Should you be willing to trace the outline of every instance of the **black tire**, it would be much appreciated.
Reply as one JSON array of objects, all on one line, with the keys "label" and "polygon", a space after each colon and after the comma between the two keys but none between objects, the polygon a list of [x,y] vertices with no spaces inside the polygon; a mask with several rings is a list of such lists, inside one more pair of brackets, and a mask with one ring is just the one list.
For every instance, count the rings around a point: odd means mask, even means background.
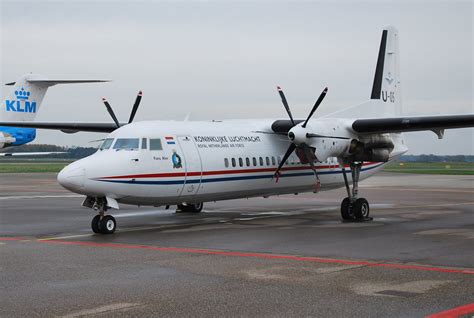
[{"label": "black tire", "polygon": [[351,204],[350,199],[347,197],[342,201],[341,206],[341,216],[343,220],[352,220],[355,218]]},{"label": "black tire", "polygon": [[92,231],[95,233],[101,233],[99,225],[100,219],[100,215],[96,215],[92,220],[91,225]]},{"label": "black tire", "polygon": [[176,212],[196,213],[200,213],[201,212],[203,207],[203,203],[201,202],[199,203],[193,204],[181,205],[181,204],[177,206],[177,210]]},{"label": "black tire", "polygon": [[353,209],[355,217],[359,219],[363,219],[368,218],[370,213],[370,209],[368,201],[364,198],[359,198],[354,202]]},{"label": "black tire", "polygon": [[114,217],[110,215],[105,215],[99,223],[100,233],[105,234],[112,234],[115,232],[117,223]]}]

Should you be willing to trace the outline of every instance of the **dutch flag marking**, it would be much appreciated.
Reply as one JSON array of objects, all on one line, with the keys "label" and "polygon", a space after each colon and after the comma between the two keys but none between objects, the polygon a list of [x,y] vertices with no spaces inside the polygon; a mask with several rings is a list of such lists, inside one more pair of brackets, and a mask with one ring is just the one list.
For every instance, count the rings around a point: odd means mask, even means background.
[{"label": "dutch flag marking", "polygon": [[175,144],[175,142],[174,137],[168,136],[166,136],[165,139],[168,145],[169,144]]}]

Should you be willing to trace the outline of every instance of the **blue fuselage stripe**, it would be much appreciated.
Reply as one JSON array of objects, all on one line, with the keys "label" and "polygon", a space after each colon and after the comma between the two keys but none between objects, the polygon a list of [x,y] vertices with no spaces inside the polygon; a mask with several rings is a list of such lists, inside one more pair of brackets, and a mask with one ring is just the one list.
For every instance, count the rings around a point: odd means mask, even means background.
[{"label": "blue fuselage stripe", "polygon": [[[148,185],[162,185],[185,184],[189,184],[210,183],[217,182],[238,181],[245,180],[266,179],[270,179],[274,178],[274,174],[266,174],[264,175],[242,176],[225,177],[202,179],[192,179],[184,180],[186,179],[174,180],[153,181],[132,179],[130,180],[111,180],[107,179],[97,180],[99,181],[115,183],[135,184]],[[311,171],[312,172],[304,172],[298,173],[284,174],[280,175],[280,178],[291,177],[295,177],[310,176],[315,174]],[[338,170],[336,171],[326,171],[318,172],[319,175],[334,174],[342,174],[342,170]],[[373,169],[383,165],[382,163],[369,167],[361,169],[361,171],[365,171]],[[349,173],[352,172],[349,170],[345,170]]]}]

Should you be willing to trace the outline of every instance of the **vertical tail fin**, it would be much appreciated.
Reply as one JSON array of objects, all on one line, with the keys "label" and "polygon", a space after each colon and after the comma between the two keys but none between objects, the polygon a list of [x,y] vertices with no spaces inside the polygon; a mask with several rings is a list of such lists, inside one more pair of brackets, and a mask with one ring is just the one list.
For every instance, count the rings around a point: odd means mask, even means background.
[{"label": "vertical tail fin", "polygon": [[371,97],[372,100],[378,100],[384,104],[385,111],[386,115],[401,115],[401,85],[399,63],[399,49],[398,30],[392,26],[388,26],[383,30],[382,35],[372,90]]},{"label": "vertical tail fin", "polygon": [[17,82],[6,84],[9,85],[14,85],[13,89],[6,99],[2,103],[0,110],[0,119],[7,121],[31,121],[35,118],[48,87],[34,84],[29,82],[29,80],[40,76],[32,74],[23,75]]},{"label": "vertical tail fin", "polygon": [[106,82],[108,80],[52,80],[36,74],[25,74],[16,82],[8,83],[6,84],[14,87],[10,95],[3,101],[0,107],[0,120],[5,121],[32,121],[36,116],[48,88],[49,87],[58,84],[85,83]]}]

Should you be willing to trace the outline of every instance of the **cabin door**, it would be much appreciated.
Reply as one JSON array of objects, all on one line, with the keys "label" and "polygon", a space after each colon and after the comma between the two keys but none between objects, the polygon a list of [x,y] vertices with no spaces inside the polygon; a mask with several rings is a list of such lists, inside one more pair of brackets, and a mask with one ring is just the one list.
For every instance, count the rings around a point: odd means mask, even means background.
[{"label": "cabin door", "polygon": [[185,180],[183,188],[181,192],[180,198],[188,200],[192,204],[192,199],[198,192],[201,184],[202,170],[202,164],[201,157],[198,151],[198,149],[192,137],[190,136],[178,136],[177,139],[179,145],[182,152],[182,157],[180,158],[175,156],[172,158],[174,164],[181,164],[185,171]]}]

